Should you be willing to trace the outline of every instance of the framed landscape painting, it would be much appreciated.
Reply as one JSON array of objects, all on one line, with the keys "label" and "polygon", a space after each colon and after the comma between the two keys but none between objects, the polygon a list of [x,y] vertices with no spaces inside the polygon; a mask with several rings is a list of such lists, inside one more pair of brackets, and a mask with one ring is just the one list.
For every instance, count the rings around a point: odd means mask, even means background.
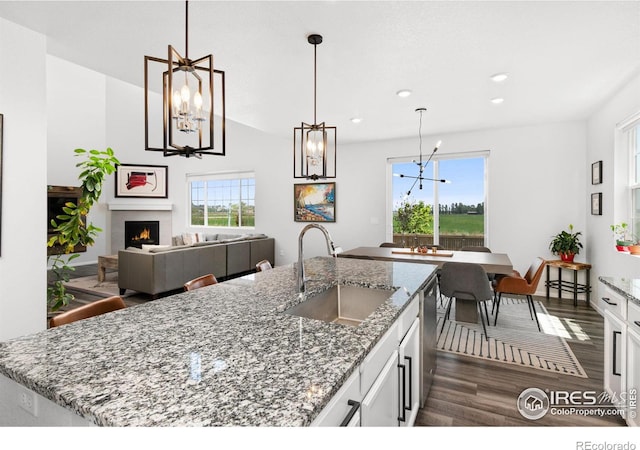
[{"label": "framed landscape painting", "polygon": [[116,168],[116,186],[115,197],[154,198],[168,198],[168,166],[119,164]]},{"label": "framed landscape painting", "polygon": [[308,183],[294,184],[294,220],[297,222],[335,222],[335,182],[329,183]]}]

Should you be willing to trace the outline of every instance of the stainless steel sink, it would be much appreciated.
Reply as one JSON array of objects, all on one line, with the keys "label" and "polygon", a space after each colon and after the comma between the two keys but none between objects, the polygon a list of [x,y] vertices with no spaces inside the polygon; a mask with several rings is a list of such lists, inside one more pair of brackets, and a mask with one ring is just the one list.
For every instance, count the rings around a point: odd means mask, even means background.
[{"label": "stainless steel sink", "polygon": [[342,285],[338,285],[307,299],[283,312],[287,314],[352,326],[357,326],[364,320],[379,306],[394,294],[395,290],[389,290]]}]

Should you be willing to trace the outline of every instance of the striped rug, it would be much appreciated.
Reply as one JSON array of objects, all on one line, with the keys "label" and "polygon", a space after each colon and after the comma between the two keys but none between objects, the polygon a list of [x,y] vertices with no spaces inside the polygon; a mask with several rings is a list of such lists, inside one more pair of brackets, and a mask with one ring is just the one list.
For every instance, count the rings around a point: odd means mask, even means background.
[{"label": "striped rug", "polygon": [[[519,365],[546,371],[587,378],[586,372],[580,364],[564,338],[561,322],[557,318],[550,316],[543,304],[534,300],[542,331],[538,331],[535,320],[531,319],[526,299],[502,298],[497,326],[493,326],[494,317],[489,314],[490,324],[487,328],[488,341],[485,337],[482,325],[478,318],[478,323],[458,322],[448,319],[441,334],[440,332],[445,309],[438,304],[438,336],[437,348],[441,351],[503,363]],[[455,300],[450,315],[451,319],[455,319]],[[491,314],[491,302],[487,302],[488,309]]]}]

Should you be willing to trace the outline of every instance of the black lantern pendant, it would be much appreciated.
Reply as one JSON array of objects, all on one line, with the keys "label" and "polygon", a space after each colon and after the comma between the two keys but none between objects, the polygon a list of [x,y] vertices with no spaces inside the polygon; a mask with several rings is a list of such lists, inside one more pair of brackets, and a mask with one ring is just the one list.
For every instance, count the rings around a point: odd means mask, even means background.
[{"label": "black lantern pendant", "polygon": [[300,127],[294,127],[294,178],[303,178],[315,180],[336,177],[336,127],[326,126],[324,122],[317,123],[316,109],[317,87],[317,47],[322,41],[322,35],[312,34],[307,37],[308,42],[314,46],[314,124],[309,124],[302,122]]},{"label": "black lantern pendant", "polygon": [[[185,57],[181,56],[170,44],[168,48],[168,56],[166,60],[145,55],[145,150],[163,152],[164,156],[178,155],[187,157],[194,156],[201,158],[202,154],[225,156],[225,73],[214,69],[212,54],[193,60],[189,59],[188,48],[188,1],[185,1]],[[156,80],[154,87],[150,86],[150,80]]]}]

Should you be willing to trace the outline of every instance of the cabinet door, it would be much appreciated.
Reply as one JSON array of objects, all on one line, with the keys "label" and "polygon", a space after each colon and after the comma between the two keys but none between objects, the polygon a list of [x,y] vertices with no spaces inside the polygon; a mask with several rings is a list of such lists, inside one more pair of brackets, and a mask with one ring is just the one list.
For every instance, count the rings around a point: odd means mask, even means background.
[{"label": "cabinet door", "polygon": [[384,366],[382,370],[365,397],[362,403],[361,414],[361,426],[398,426],[399,405],[398,384],[398,351],[394,350],[392,354]]},{"label": "cabinet door", "polygon": [[360,379],[360,372],[356,369],[330,401],[313,421],[311,426],[359,426],[360,422],[360,389],[359,385]]},{"label": "cabinet door", "polygon": [[609,394],[614,405],[619,402],[620,396],[626,389],[626,384],[625,380],[626,372],[626,324],[607,310],[604,315],[604,339],[605,343],[604,354],[604,385],[605,389]]},{"label": "cabinet door", "polygon": [[628,371],[626,380],[627,388],[627,401],[628,405],[626,418],[628,426],[640,426],[640,420],[638,417],[638,389],[640,389],[640,324],[635,321],[629,323],[629,328],[627,332],[627,369]]},{"label": "cabinet door", "polygon": [[420,369],[419,324],[419,319],[416,318],[410,328],[399,347],[399,359],[398,363],[401,368],[399,374],[400,378],[399,382],[400,407],[399,426],[413,426],[419,409],[420,397],[419,393],[420,385],[419,375]]}]

